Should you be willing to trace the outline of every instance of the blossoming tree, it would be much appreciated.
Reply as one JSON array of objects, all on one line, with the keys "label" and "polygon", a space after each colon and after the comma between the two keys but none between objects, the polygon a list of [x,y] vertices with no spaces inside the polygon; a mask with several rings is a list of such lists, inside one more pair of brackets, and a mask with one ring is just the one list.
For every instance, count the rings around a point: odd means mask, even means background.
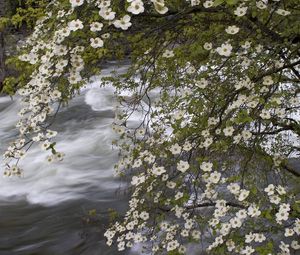
[{"label": "blossoming tree", "polygon": [[[116,166],[117,172],[132,177],[131,184],[132,195],[127,213],[121,220],[112,224],[105,234],[108,246],[115,243],[120,251],[139,243],[153,254],[188,254],[187,248],[193,244],[209,254],[296,254],[300,247],[297,239],[300,232],[300,211],[298,182],[300,174],[289,163],[289,158],[298,156],[300,128],[299,122],[300,62],[299,4],[297,0],[275,0],[265,1],[243,0],[168,0],[153,0],[149,1],[133,0],[54,0],[46,7],[44,17],[38,21],[21,54],[13,61],[24,73],[13,81],[18,83],[16,89],[23,99],[23,107],[20,111],[20,120],[17,124],[21,134],[5,153],[5,176],[23,175],[18,163],[34,142],[49,152],[48,162],[63,159],[63,153],[56,150],[54,139],[56,132],[49,129],[59,106],[65,103],[94,75],[100,72],[102,63],[108,60],[120,60],[130,58],[130,66],[125,74],[113,75],[103,80],[103,84],[113,83],[119,103],[113,128],[120,137],[115,143],[120,149],[121,160]],[[139,126],[131,126],[126,123],[135,112],[143,113]],[[117,96],[124,90],[131,91],[132,97]],[[6,81],[6,88],[11,88],[12,79]]]}]

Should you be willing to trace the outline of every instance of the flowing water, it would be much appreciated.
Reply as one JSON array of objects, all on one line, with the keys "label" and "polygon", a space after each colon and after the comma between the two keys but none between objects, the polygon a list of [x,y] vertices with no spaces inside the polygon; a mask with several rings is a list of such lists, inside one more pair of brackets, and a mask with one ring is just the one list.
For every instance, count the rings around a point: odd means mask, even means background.
[{"label": "flowing water", "polygon": [[[126,208],[127,196],[117,190],[124,189],[125,184],[115,177],[113,167],[117,160],[118,154],[112,147],[111,142],[114,137],[111,128],[114,116],[114,103],[113,92],[111,88],[100,88],[95,81],[73,99],[68,106],[61,109],[51,129],[59,131],[57,148],[66,154],[65,160],[59,163],[49,164],[44,161],[48,152],[41,152],[40,148],[34,146],[28,155],[22,162],[25,177],[19,178],[0,178],[0,255],[78,255],[76,254],[91,255],[121,254],[114,248],[107,247],[103,236],[108,220],[107,209],[112,208],[122,211]],[[0,97],[0,153],[4,150],[17,134],[15,125],[18,118],[17,113],[20,108],[19,98]],[[86,215],[95,208],[100,217],[92,218],[88,224]]]}]

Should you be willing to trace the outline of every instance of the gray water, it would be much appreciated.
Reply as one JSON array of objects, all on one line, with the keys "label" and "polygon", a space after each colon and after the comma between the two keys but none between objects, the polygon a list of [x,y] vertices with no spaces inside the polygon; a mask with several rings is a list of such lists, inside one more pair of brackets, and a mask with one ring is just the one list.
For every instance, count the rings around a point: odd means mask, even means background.
[{"label": "gray water", "polygon": [[[57,148],[66,154],[65,161],[52,164],[45,163],[47,152],[43,152],[37,147],[33,147],[28,155],[21,164],[24,170],[24,178],[3,178],[0,174],[0,255],[75,255],[79,254],[88,255],[122,254],[115,249],[106,246],[103,234],[108,223],[108,209],[112,208],[123,212],[126,208],[127,198],[125,194],[126,184],[114,176],[113,167],[118,158],[118,152],[112,148],[111,141],[116,136],[112,133],[111,126],[114,116],[114,103],[113,92],[111,88],[100,88],[98,83],[94,82],[73,99],[68,106],[61,109],[51,129],[59,131]],[[17,113],[20,108],[19,98],[0,97],[0,154],[17,135],[15,124],[18,118]],[[89,210],[97,210],[98,217],[87,217]]]}]

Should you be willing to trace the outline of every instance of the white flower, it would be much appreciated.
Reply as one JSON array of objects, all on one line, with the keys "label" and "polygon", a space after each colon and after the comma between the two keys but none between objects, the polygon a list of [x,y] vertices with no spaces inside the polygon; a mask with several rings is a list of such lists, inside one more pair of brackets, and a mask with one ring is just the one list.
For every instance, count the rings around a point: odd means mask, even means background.
[{"label": "white flower", "polygon": [[300,243],[299,245],[298,241],[294,240],[291,242],[291,247],[295,250],[296,250],[300,249]]},{"label": "white flower", "polygon": [[191,219],[187,219],[184,225],[185,229],[189,229],[188,230],[192,228],[194,224],[194,221]]},{"label": "white flower", "polygon": [[236,217],[240,219],[243,219],[247,217],[247,211],[244,209],[239,210],[236,214]]},{"label": "white flower", "polygon": [[243,63],[242,61],[241,65],[246,68],[250,66],[251,62],[251,60],[249,58],[245,57],[243,59]]},{"label": "white flower", "polygon": [[186,70],[188,74],[192,74],[196,72],[196,71],[195,67],[190,65],[189,67],[188,65],[188,68]]},{"label": "white flower", "polygon": [[264,108],[261,112],[260,117],[263,119],[270,119],[271,117],[271,115],[269,111],[265,109]]},{"label": "white flower", "polygon": [[264,77],[263,78],[263,85],[270,85],[274,84],[274,82],[271,76],[266,76]]},{"label": "white flower", "polygon": [[70,35],[70,31],[69,27],[66,27],[62,29],[61,28],[60,32],[63,37],[68,37]]},{"label": "white flower", "polygon": [[41,144],[41,148],[44,150],[46,150],[50,147],[51,143],[50,142],[46,140],[47,141],[45,141]]},{"label": "white flower", "polygon": [[55,156],[54,154],[55,160],[60,161],[62,161],[65,155],[65,154],[60,152],[56,152]]},{"label": "white flower", "polygon": [[227,43],[223,43],[220,48],[219,46],[216,50],[219,55],[228,57],[229,56],[230,56],[232,49],[232,48],[231,44]]},{"label": "white flower", "polygon": [[131,18],[129,15],[125,15],[124,17],[119,20],[114,21],[114,23],[113,23],[116,28],[120,28],[124,30],[126,30],[133,24],[130,22]]},{"label": "white flower", "polygon": [[164,174],[162,177],[162,181],[164,181],[168,180],[169,176],[168,174]]},{"label": "white flower", "polygon": [[127,9],[128,12],[132,12],[131,13],[136,15],[137,14],[144,12],[144,6],[142,1],[138,0],[133,0],[130,5]]},{"label": "white flower", "polygon": [[269,184],[264,190],[269,196],[274,194],[275,188],[276,187],[272,184]]},{"label": "white flower", "polygon": [[137,168],[141,166],[142,164],[142,160],[140,159],[136,159],[138,160],[135,160],[132,166],[133,168]]},{"label": "white flower", "polygon": [[266,240],[266,238],[264,234],[260,233],[256,233],[255,236],[255,237],[254,241],[260,243]]},{"label": "white flower", "polygon": [[163,166],[157,167],[159,166],[153,166],[152,172],[153,174],[158,176],[166,172],[165,168]]},{"label": "white flower", "polygon": [[163,54],[162,57],[167,58],[169,58],[174,57],[174,53],[173,50],[170,50],[166,49]]},{"label": "white flower", "polygon": [[102,34],[101,37],[104,39],[108,39],[110,36],[110,34],[108,33],[104,33],[106,34]]},{"label": "white flower", "polygon": [[68,23],[68,28],[69,26],[70,31],[76,31],[83,28],[83,24],[81,20],[77,19],[75,20],[73,20]]},{"label": "white flower", "polygon": [[241,201],[245,200],[248,196],[250,192],[251,191],[244,190],[246,189],[242,189],[241,188],[240,193],[238,197],[238,200]]},{"label": "white flower", "polygon": [[63,10],[59,10],[57,14],[57,17],[61,18],[62,17],[65,15],[65,11]]},{"label": "white flower", "polygon": [[125,243],[126,242],[122,241],[118,243],[118,251],[122,251],[125,250]]},{"label": "white flower", "polygon": [[266,9],[267,7],[267,6],[263,1],[260,1],[256,2],[256,4],[257,8],[262,9]]},{"label": "white flower", "polygon": [[174,250],[179,247],[180,244],[179,244],[177,240],[174,240],[170,242],[167,244],[167,251],[171,251]]},{"label": "white flower", "polygon": [[223,129],[224,135],[227,136],[232,136],[234,131],[234,129],[231,125],[230,127],[227,127]]},{"label": "white flower", "polygon": [[104,235],[107,239],[111,239],[115,236],[116,232],[115,231],[107,230],[104,234]]},{"label": "white flower", "polygon": [[176,112],[175,111],[174,118],[175,120],[179,120],[183,118],[185,113],[186,112],[181,110]]},{"label": "white flower", "polygon": [[199,240],[200,239],[200,235],[201,235],[200,231],[196,230],[194,230],[193,229],[192,234],[193,239]]},{"label": "white flower", "polygon": [[207,50],[211,50],[212,48],[212,43],[206,42],[203,46],[204,49]]},{"label": "white flower", "polygon": [[285,211],[279,211],[279,212],[275,214],[276,218],[276,220],[280,225],[282,221],[284,221],[288,220],[289,213]]},{"label": "white flower", "polygon": [[103,46],[104,42],[103,41],[101,38],[97,37],[98,38],[90,38],[91,46],[91,47],[96,48],[104,47]]},{"label": "white flower", "polygon": [[156,157],[150,153],[144,158],[144,161],[150,164],[154,162]]},{"label": "white flower", "polygon": [[244,7],[241,6],[237,7],[237,8],[234,12],[235,15],[240,17],[245,15],[247,11],[248,7]]},{"label": "white flower", "polygon": [[115,14],[117,13],[113,12],[111,8],[107,8],[103,7],[105,8],[101,8],[99,12],[99,14],[103,19],[108,20],[113,20],[115,18]]},{"label": "white flower", "polygon": [[186,141],[183,146],[182,149],[185,151],[189,151],[193,148],[191,143],[187,141]]},{"label": "white flower", "polygon": [[221,225],[220,234],[226,236],[224,235],[228,235],[231,229],[231,224],[229,223],[222,223]]},{"label": "white flower", "polygon": [[271,203],[275,204],[279,204],[281,200],[281,198],[277,195],[271,195],[269,198]]},{"label": "white flower", "polygon": [[204,172],[208,172],[212,171],[213,164],[210,162],[202,162],[200,166],[200,169],[204,171]]},{"label": "white flower", "polygon": [[294,231],[294,230],[290,228],[286,228],[285,231],[285,232],[284,236],[287,237],[293,236],[295,232]]},{"label": "white flower", "polygon": [[203,5],[205,8],[209,8],[213,6],[214,2],[210,0],[208,0],[204,2]]},{"label": "white flower", "polygon": [[63,56],[67,54],[68,52],[67,47],[64,45],[56,45],[53,50],[53,53],[58,56]]},{"label": "white flower", "polygon": [[245,141],[249,140],[252,136],[252,133],[251,132],[247,130],[243,130],[242,132],[242,136]]},{"label": "white flower", "polygon": [[177,200],[183,197],[183,192],[177,192],[175,196],[175,200]]},{"label": "white flower", "polygon": [[51,156],[47,156],[46,161],[49,163],[53,163],[55,160],[56,159],[54,155],[49,155]]},{"label": "white flower", "polygon": [[250,255],[251,254],[255,252],[255,251],[251,246],[247,246],[241,250],[240,254]]},{"label": "white flower", "polygon": [[52,138],[56,136],[57,134],[57,132],[56,131],[48,130],[47,129],[46,137],[48,138]]},{"label": "white flower", "polygon": [[214,125],[216,125],[218,123],[218,119],[213,117],[210,117],[208,120],[208,124],[209,126]]},{"label": "white flower", "polygon": [[249,102],[248,101],[247,106],[248,106],[252,108],[254,108],[260,103],[256,100],[253,100]]},{"label": "white flower", "polygon": [[159,249],[159,246],[158,245],[154,245],[152,249],[152,250],[155,254]]},{"label": "white flower", "polygon": [[289,245],[284,243],[282,240],[281,243],[279,246],[279,248],[280,248],[283,253],[284,251],[284,254],[290,254],[289,247]]},{"label": "white flower", "polygon": [[226,245],[229,252],[233,251],[235,248],[236,247],[234,241],[231,239],[230,239],[226,241]]},{"label": "white flower", "polygon": [[182,173],[186,172],[186,171],[189,167],[189,163],[185,161],[180,160],[177,164],[177,167],[178,171],[182,172]]},{"label": "white flower", "polygon": [[145,221],[149,219],[149,213],[145,211],[141,212],[142,213],[138,216]]},{"label": "white flower", "polygon": [[181,254],[186,254],[186,250],[187,250],[185,246],[181,245],[178,249],[178,252]]},{"label": "white flower", "polygon": [[189,231],[187,229],[183,229],[180,234],[182,235],[180,236],[187,237],[189,236]]},{"label": "white flower", "polygon": [[163,0],[152,0],[152,1],[154,4],[155,10],[160,14],[165,14],[168,10],[168,9],[165,5]]},{"label": "white flower", "polygon": [[180,154],[182,147],[181,149],[181,145],[180,147],[177,143],[173,145],[170,147],[170,150],[173,155]]},{"label": "white flower", "polygon": [[145,182],[145,176],[133,176],[132,179],[131,184],[136,186],[144,182]]},{"label": "white flower", "polygon": [[212,137],[208,137],[208,139],[207,137],[203,143],[203,145],[206,149],[207,148],[213,143],[213,138]]},{"label": "white flower", "polygon": [[207,88],[208,82],[206,79],[202,78],[200,80],[196,81],[196,86],[202,89],[204,89],[206,86]]},{"label": "white flower", "polygon": [[295,225],[293,229],[296,234],[299,235],[300,235],[300,219],[296,219],[295,221]]},{"label": "white flower", "polygon": [[201,133],[202,136],[205,137],[209,137],[210,135],[210,134],[209,130],[203,130]]},{"label": "white flower", "polygon": [[79,6],[81,6],[84,2],[84,0],[70,0],[70,2],[73,8]]},{"label": "white flower", "polygon": [[176,183],[171,181],[168,181],[166,185],[168,188],[173,189],[176,187]]},{"label": "white flower", "polygon": [[280,15],[285,16],[289,15],[291,12],[289,11],[287,11],[283,9],[278,9],[277,8],[276,13]]},{"label": "white flower", "polygon": [[249,49],[251,46],[251,42],[250,41],[246,41],[240,46],[244,49]]},{"label": "white flower", "polygon": [[240,185],[236,183],[232,183],[228,185],[227,188],[232,194],[237,195],[239,193],[240,189]]},{"label": "white flower", "polygon": [[279,212],[280,211],[289,212],[290,210],[290,204],[284,203],[283,202],[280,206]]},{"label": "white flower", "polygon": [[215,171],[211,173],[208,179],[210,182],[215,184],[219,182],[221,175],[222,174],[216,171]]},{"label": "white flower", "polygon": [[94,22],[90,24],[90,30],[93,32],[101,31],[103,27],[103,24],[99,22]]},{"label": "white flower", "polygon": [[252,205],[248,207],[248,215],[251,217],[256,217],[260,215],[261,213],[261,212],[258,207],[259,206],[253,205]]},{"label": "white flower", "polygon": [[61,98],[61,92],[57,90],[54,90],[52,91],[50,97],[51,95],[51,99],[55,100]]},{"label": "white flower", "polygon": [[255,233],[254,235],[251,231],[249,234],[245,235],[245,241],[246,243],[250,243],[254,240],[255,236]]},{"label": "white flower", "polygon": [[226,33],[234,35],[232,34],[235,34],[239,32],[239,27],[238,27],[234,25],[233,26],[229,26],[225,29]]},{"label": "white flower", "polygon": [[191,6],[195,6],[199,5],[201,1],[199,0],[191,0]]},{"label": "white flower", "polygon": [[276,189],[279,195],[283,195],[287,193],[286,192],[285,188],[280,185],[278,185]]},{"label": "white flower", "polygon": [[242,223],[242,222],[239,218],[235,217],[231,219],[230,219],[229,223],[230,223],[232,228],[237,228],[241,227]]},{"label": "white flower", "polygon": [[210,219],[208,223],[209,223],[210,226],[215,226],[219,223],[219,219],[213,218],[211,219]]},{"label": "white flower", "polygon": [[79,73],[75,72],[77,73],[70,73],[70,74],[68,78],[69,82],[72,84],[76,84],[82,80],[82,78]]},{"label": "white flower", "polygon": [[257,53],[261,53],[263,49],[263,46],[259,44],[259,45],[256,46],[255,49]]}]

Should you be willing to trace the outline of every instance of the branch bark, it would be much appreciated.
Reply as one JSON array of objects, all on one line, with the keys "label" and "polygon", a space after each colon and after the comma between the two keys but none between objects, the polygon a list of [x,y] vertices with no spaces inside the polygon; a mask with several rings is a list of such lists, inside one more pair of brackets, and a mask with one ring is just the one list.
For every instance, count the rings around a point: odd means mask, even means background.
[{"label": "branch bark", "polygon": [[[5,50],[4,35],[5,31],[4,30],[0,30],[0,94],[3,88],[3,82],[6,74],[5,61]],[[0,0],[0,17],[4,17],[6,8],[6,0]]]}]

